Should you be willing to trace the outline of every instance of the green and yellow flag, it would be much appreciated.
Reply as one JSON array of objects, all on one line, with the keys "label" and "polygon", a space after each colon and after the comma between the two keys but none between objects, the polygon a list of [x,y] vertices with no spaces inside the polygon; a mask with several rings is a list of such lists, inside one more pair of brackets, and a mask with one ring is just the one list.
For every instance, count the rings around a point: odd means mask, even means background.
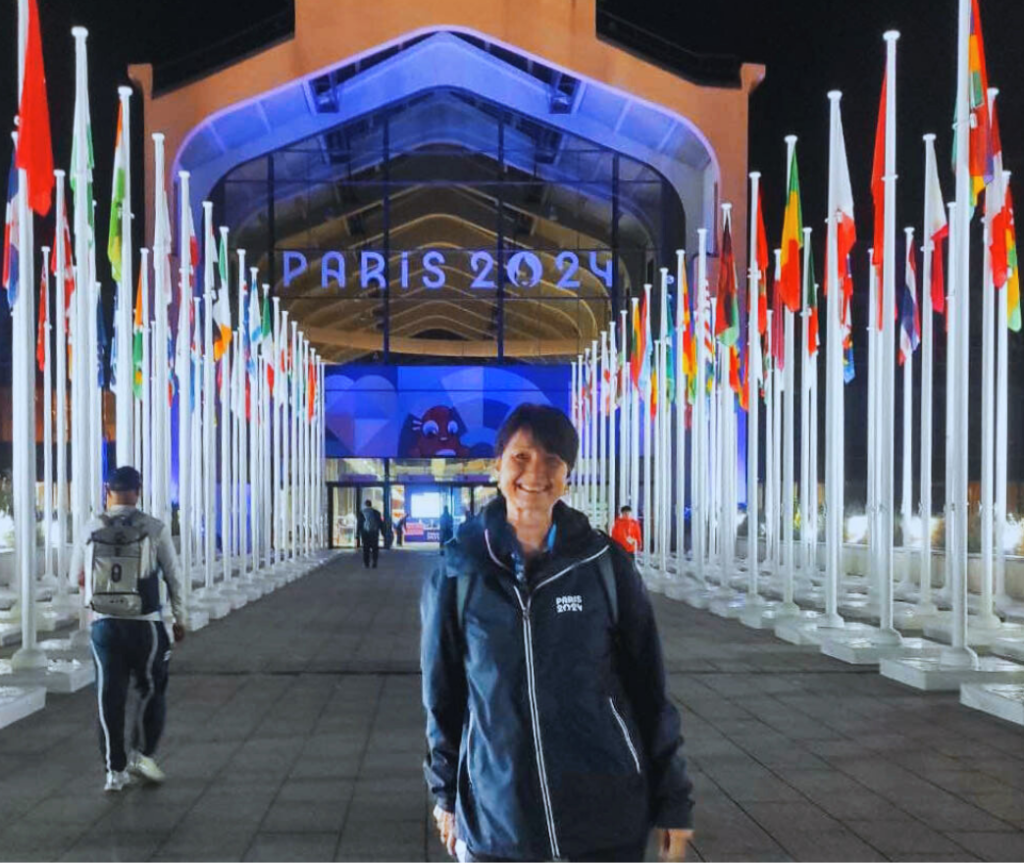
[{"label": "green and yellow flag", "polygon": [[123,126],[122,107],[119,106],[118,113],[112,189],[110,221],[107,252],[114,280],[120,284],[122,273],[122,248],[124,224],[123,211],[125,200],[126,178],[126,155],[123,143]]}]

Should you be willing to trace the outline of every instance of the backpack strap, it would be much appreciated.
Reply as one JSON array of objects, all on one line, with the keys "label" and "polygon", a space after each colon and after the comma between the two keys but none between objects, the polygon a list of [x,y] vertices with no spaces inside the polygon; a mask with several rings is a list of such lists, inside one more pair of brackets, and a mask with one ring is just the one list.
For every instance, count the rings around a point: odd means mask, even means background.
[{"label": "backpack strap", "polygon": [[598,566],[609,605],[613,627],[617,627],[619,618],[618,609],[618,596],[613,563],[611,559],[610,545],[608,550],[597,559]]}]

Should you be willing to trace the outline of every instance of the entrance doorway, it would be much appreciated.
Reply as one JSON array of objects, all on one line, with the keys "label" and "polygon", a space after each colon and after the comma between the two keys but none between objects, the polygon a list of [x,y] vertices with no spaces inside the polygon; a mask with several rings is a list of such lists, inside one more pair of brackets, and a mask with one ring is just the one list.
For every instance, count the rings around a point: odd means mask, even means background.
[{"label": "entrance doorway", "polygon": [[[446,483],[394,483],[332,482],[327,484],[331,548],[356,548],[360,545],[358,535],[359,513],[367,499],[384,517],[387,537],[384,545],[414,548],[436,548],[440,539],[441,519],[446,507],[452,517],[453,529],[457,531],[462,522],[479,512],[498,492],[493,483],[452,482]],[[395,528],[402,521],[401,541]]]}]

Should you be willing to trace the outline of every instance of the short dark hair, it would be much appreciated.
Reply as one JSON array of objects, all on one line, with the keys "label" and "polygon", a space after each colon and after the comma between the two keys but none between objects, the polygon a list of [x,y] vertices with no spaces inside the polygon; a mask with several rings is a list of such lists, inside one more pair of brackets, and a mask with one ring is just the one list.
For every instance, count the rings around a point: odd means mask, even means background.
[{"label": "short dark hair", "polygon": [[623,505],[620,509],[620,513],[625,514],[623,513],[632,512],[632,510],[631,506],[627,505]]},{"label": "short dark hair", "polygon": [[108,474],[107,481],[107,486],[110,491],[119,492],[140,492],[142,481],[140,473],[134,468],[130,466],[122,466],[114,469]]},{"label": "short dark hair", "polygon": [[522,429],[528,430],[537,443],[549,452],[555,454],[566,463],[570,471],[574,468],[579,446],[579,436],[569,418],[560,410],[552,406],[528,403],[524,403],[515,408],[507,417],[498,432],[495,444],[495,456],[500,457],[512,437]]},{"label": "short dark hair", "polygon": [[371,508],[372,508],[372,504],[371,500],[367,499],[364,502],[364,507]]}]

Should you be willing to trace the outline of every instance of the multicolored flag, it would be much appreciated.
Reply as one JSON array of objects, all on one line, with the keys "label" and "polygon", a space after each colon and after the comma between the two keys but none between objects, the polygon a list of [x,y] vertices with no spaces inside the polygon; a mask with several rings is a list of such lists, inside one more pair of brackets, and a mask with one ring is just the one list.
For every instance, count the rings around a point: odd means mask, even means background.
[{"label": "multicolored flag", "polygon": [[144,343],[143,286],[142,272],[140,268],[137,284],[133,325],[133,350],[132,354],[133,366],[132,384],[134,396],[141,399],[143,392],[143,365]]},{"label": "multicolored flag", "polygon": [[[874,263],[878,278],[878,285],[882,284],[884,237],[884,212],[885,190],[884,180],[886,159],[886,116],[887,94],[887,73],[883,80],[877,125],[873,159],[871,186],[874,214],[874,224],[873,241],[875,253]],[[882,329],[882,304],[878,303],[878,328]]]},{"label": "multicolored flag", "polygon": [[634,389],[639,389],[639,375],[642,362],[643,344],[643,331],[641,319],[640,303],[632,304],[631,322],[632,336],[630,363],[630,374]]},{"label": "multicolored flag", "polygon": [[36,353],[37,365],[40,372],[45,372],[46,345],[48,340],[47,327],[49,318],[48,281],[48,273],[42,267],[39,291],[39,308]]},{"label": "multicolored flag", "polygon": [[19,103],[19,131],[16,152],[16,166],[26,171],[28,206],[40,216],[46,216],[50,209],[55,180],[50,124],[41,38],[40,24],[36,0],[27,0],[28,9],[24,74]]},{"label": "multicolored flag", "polygon": [[638,385],[642,393],[646,394],[645,399],[649,400],[652,377],[652,365],[653,343],[651,332],[649,302],[650,291],[645,288],[645,295],[641,304],[640,321],[642,332],[640,343],[641,351]]},{"label": "multicolored flag", "polygon": [[218,254],[219,287],[213,309],[213,354],[215,363],[225,355],[232,338],[232,326],[229,293],[229,282],[227,236],[222,231]]},{"label": "multicolored flag", "polygon": [[265,358],[268,389],[273,392],[275,374],[275,364],[273,348],[271,341],[273,337],[273,326],[271,318],[269,291],[265,291],[263,296],[262,313],[262,328],[265,345],[262,351]]},{"label": "multicolored flag", "polygon": [[780,290],[782,300],[789,311],[795,313],[800,309],[801,280],[800,276],[801,252],[804,244],[801,200],[796,150],[794,146],[789,168],[789,175],[787,199],[783,229],[781,265],[782,276]]},{"label": "multicolored flag", "polygon": [[781,295],[781,271],[780,256],[776,254],[776,265],[772,288],[772,316],[771,339],[771,359],[776,370],[784,371],[786,359],[785,352],[783,301]]},{"label": "multicolored flag", "polygon": [[1006,194],[1006,204],[1008,216],[1007,233],[1007,253],[1009,273],[1007,283],[1007,320],[1008,328],[1015,332],[1020,332],[1022,323],[1021,316],[1020,276],[1019,254],[1017,247],[1013,204],[1011,190],[1007,185]]},{"label": "multicolored flag", "polygon": [[1007,234],[1008,212],[1006,208],[1006,185],[1003,174],[1003,159],[997,112],[994,98],[990,105],[992,146],[994,154],[994,175],[986,193],[985,206],[987,214],[991,216],[990,242],[989,246],[993,283],[997,289],[1001,289],[1006,283],[1008,275]]},{"label": "multicolored flag", "polygon": [[939,314],[945,314],[943,256],[943,240],[948,238],[949,229],[938,171],[933,158],[930,171],[925,181],[930,189],[930,205],[925,232],[932,248],[930,290],[932,310]]},{"label": "multicolored flag", "polygon": [[110,218],[107,253],[114,281],[120,283],[121,279],[125,197],[126,185],[126,145],[123,132],[123,105],[119,104],[117,120],[115,152],[114,157]]},{"label": "multicolored flag", "polygon": [[912,242],[908,242],[906,252],[905,281],[900,300],[900,332],[898,362],[901,367],[920,344],[920,315],[916,297],[917,293],[917,274],[916,257]]},{"label": "multicolored flag", "polygon": [[768,292],[768,270],[770,262],[770,256],[764,220],[761,189],[759,186],[757,206],[757,235],[756,239],[757,257],[756,264],[760,273],[758,303],[758,330],[760,336],[764,336],[767,326]]},{"label": "multicolored flag", "polygon": [[674,325],[675,317],[673,310],[673,301],[671,295],[667,295],[667,318],[669,322],[669,329],[667,338],[666,365],[666,389],[667,405],[676,402],[676,390],[677,386],[676,375],[676,359],[678,348],[678,330]]},{"label": "multicolored flag", "polygon": [[807,267],[803,275],[804,285],[804,305],[807,316],[807,332],[808,336],[807,351],[809,356],[814,356],[818,351],[820,345],[819,332],[819,318],[818,313],[817,290],[814,274],[813,246],[809,249]]},{"label": "multicolored flag", "polygon": [[727,346],[735,345],[739,337],[739,309],[737,291],[737,282],[731,232],[731,217],[727,214],[723,222],[723,229],[718,283],[716,299],[716,316],[714,332],[717,339]]},{"label": "multicolored flag", "polygon": [[970,114],[968,155],[969,169],[972,182],[972,206],[976,205],[979,193],[994,179],[995,171],[993,141],[988,92],[989,87],[978,0],[972,0],[971,30],[969,40],[969,104]]},{"label": "multicolored flag", "polygon": [[19,176],[15,154],[13,154],[8,179],[8,194],[6,208],[4,234],[4,252],[2,278],[2,285],[6,289],[8,308],[13,309],[17,300],[19,283],[19,259],[20,255],[19,240],[18,196],[19,192],[18,180]]},{"label": "multicolored flag", "polygon": [[65,200],[63,213],[58,215],[58,220],[55,226],[55,234],[53,247],[55,251],[51,258],[51,271],[56,278],[61,277],[57,270],[57,258],[56,251],[58,243],[63,242],[65,267],[63,276],[64,284],[65,314],[70,308],[72,299],[75,288],[74,261],[69,224],[67,219],[66,204]]}]

